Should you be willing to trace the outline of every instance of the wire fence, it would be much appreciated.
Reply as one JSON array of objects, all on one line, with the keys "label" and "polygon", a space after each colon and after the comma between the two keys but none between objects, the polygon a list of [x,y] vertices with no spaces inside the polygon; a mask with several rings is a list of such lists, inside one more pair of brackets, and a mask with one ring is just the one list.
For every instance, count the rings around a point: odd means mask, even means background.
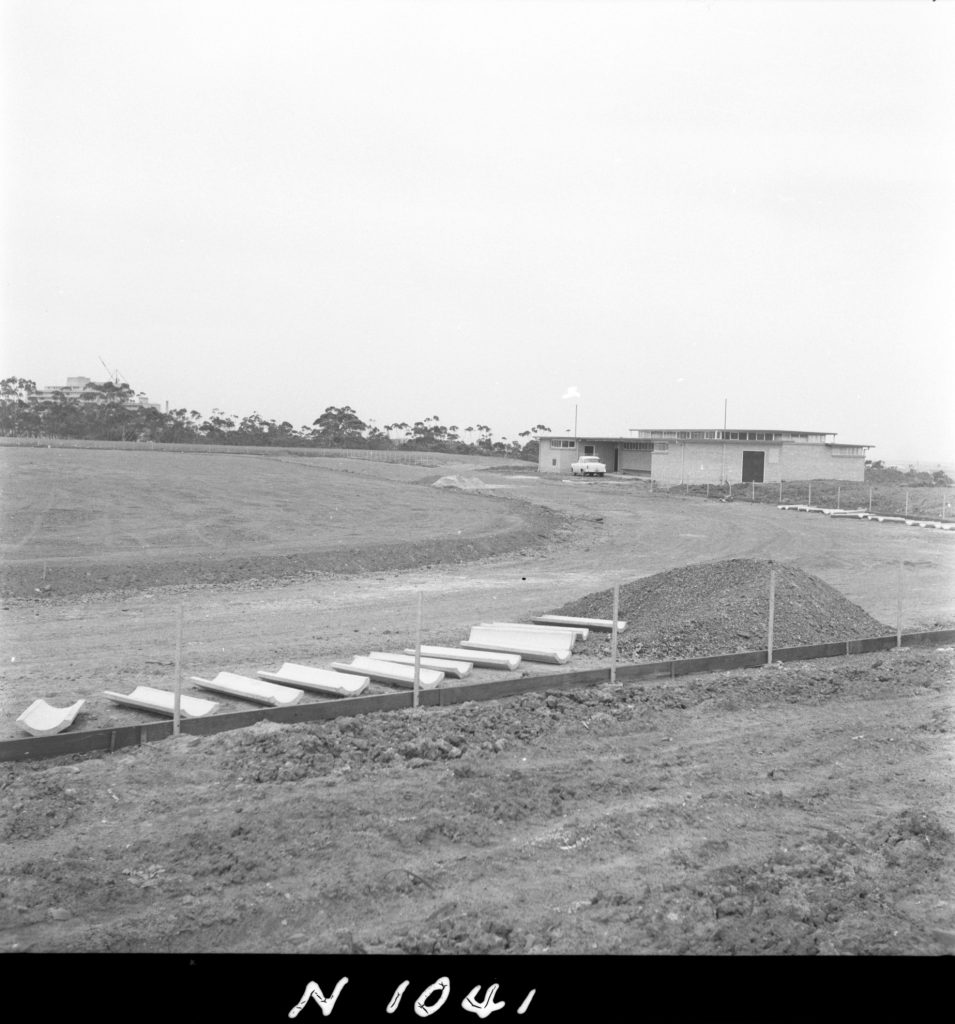
[{"label": "wire fence", "polygon": [[897,484],[873,484],[824,480],[768,483],[696,484],[650,482],[650,492],[666,496],[693,496],[713,499],[779,505],[796,505],[847,511],[870,512],[874,514],[937,521],[952,520],[955,516],[952,490],[944,487],[907,487]]}]

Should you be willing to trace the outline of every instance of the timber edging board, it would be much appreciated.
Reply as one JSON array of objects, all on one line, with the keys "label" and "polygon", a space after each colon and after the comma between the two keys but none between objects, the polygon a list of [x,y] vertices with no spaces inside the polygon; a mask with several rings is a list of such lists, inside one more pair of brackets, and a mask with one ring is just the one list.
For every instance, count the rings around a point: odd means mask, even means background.
[{"label": "timber edging board", "polygon": [[[180,734],[201,736],[248,727],[260,721],[291,724],[412,708],[413,693],[405,691],[348,698],[333,698],[281,708],[261,708],[180,721]],[[40,759],[118,749],[169,738],[174,733],[171,719],[121,727],[0,741],[0,762]],[[499,699],[541,690],[568,689],[610,682],[610,667],[458,685],[419,692],[419,706],[450,706],[465,702]],[[709,672],[766,666],[769,653],[764,650],[667,661],[618,665],[615,678],[621,681],[681,676]],[[772,652],[775,663],[878,652],[897,647],[896,635],[776,649]],[[955,629],[902,634],[902,646],[914,647],[955,642]]]}]

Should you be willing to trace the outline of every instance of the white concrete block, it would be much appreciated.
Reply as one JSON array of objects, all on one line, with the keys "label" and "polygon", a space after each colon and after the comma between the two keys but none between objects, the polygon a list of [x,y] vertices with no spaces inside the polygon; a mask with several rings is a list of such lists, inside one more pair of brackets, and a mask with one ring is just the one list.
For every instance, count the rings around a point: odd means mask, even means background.
[{"label": "white concrete block", "polygon": [[[144,686],[138,686],[130,694],[126,695],[107,690],[103,692],[109,699],[116,703],[173,717],[175,693]],[[180,695],[180,715],[184,718],[192,718],[205,717],[216,712],[219,707],[219,703],[199,698]]]},{"label": "white concrete block", "polygon": [[532,650],[565,650],[569,652],[572,648],[573,634],[568,631],[555,636],[527,631],[520,631],[503,627],[471,626],[469,640],[478,645],[484,643],[486,648],[492,650],[498,649],[502,643],[517,648],[523,647]]},{"label": "white concrete block", "polygon": [[[593,618],[577,617],[546,614],[534,617],[534,623],[550,623],[573,626],[585,626],[592,629],[607,630],[612,630],[614,620]],[[627,626],[626,620],[617,619],[617,625],[618,633],[624,631]]]},{"label": "white concrete block", "polygon": [[543,662],[551,664],[565,664],[571,659],[571,652],[569,648],[558,649],[554,648],[523,646],[520,640],[515,637],[512,641],[505,638],[498,643],[483,641],[461,641],[461,647],[495,651],[521,655],[521,659]]},{"label": "white concrete block", "polygon": [[[361,673],[375,680],[413,688],[415,675],[414,667],[383,661],[361,656],[354,656],[351,663],[334,662],[332,666],[337,672],[352,673]],[[423,690],[437,687],[444,677],[442,672],[421,668],[419,676],[419,685]]]},{"label": "white concrete block", "polygon": [[81,700],[66,708],[58,708],[51,705],[41,699],[37,699],[15,720],[17,724],[25,731],[36,737],[58,734],[68,728],[73,722],[85,702]]},{"label": "white concrete block", "polygon": [[194,676],[190,677],[199,687],[253,702],[277,707],[297,704],[303,697],[303,690],[258,679],[250,678],[227,672],[219,672],[213,680],[208,680]]},{"label": "white concrete block", "polygon": [[[468,661],[476,667],[514,671],[520,666],[521,660],[519,655],[490,651],[481,649],[465,650],[453,647],[426,645],[422,645],[420,652],[424,655],[455,660]],[[413,654],[415,649],[405,649],[405,654]]]},{"label": "white concrete block", "polygon": [[369,677],[347,677],[332,670],[312,667],[294,663],[285,663],[275,672],[268,672],[260,669],[257,674],[263,679],[306,690],[337,696],[350,697],[359,695],[370,683]]},{"label": "white concrete block", "polygon": [[572,627],[553,624],[498,622],[483,622],[479,625],[495,628],[505,628],[527,632],[536,632],[544,636],[555,636],[565,633],[570,633],[570,646],[574,645],[578,640],[586,640],[589,633],[588,628],[580,627]]},{"label": "white concrete block", "polygon": [[[460,678],[468,675],[471,671],[473,663],[449,659],[442,659],[422,656],[420,660],[421,667],[430,669]],[[371,659],[406,665],[413,665],[415,661],[414,652],[394,653],[372,651],[369,655]]]}]

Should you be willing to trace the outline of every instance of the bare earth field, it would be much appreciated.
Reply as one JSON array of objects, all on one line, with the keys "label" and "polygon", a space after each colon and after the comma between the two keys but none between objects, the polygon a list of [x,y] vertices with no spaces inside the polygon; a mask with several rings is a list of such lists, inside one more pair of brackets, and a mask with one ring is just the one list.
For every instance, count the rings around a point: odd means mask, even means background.
[{"label": "bare earth field", "polygon": [[[640,682],[296,726],[264,725],[206,738],[182,737],[111,755],[0,766],[0,948],[5,950],[227,952],[945,954],[955,950],[955,820],[952,651],[921,648],[660,681]],[[0,739],[18,736],[13,720],[37,696],[58,704],[89,698],[75,728],[100,728],[144,719],[110,705],[98,691],[171,684],[177,608],[185,606],[184,675],[251,674],[286,660],[322,665],[343,657],[413,644],[417,592],[424,594],[424,643],[457,643],[477,621],[531,617],[617,583],[715,559],[770,559],[816,576],[895,632],[899,562],[904,566],[903,627],[912,630],[955,625],[955,537],[933,531],[780,512],[772,507],[649,494],[633,480],[541,480],[531,467],[445,466],[466,488],[433,487],[436,469],[335,461],[3,448],[3,636],[0,651]],[[605,646],[590,645],[571,667],[606,665]]]}]

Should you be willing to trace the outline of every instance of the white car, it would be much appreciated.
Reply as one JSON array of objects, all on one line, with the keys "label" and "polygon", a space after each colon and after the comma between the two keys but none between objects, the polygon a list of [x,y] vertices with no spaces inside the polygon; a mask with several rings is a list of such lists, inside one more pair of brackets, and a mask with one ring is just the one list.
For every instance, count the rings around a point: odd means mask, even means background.
[{"label": "white car", "polygon": [[606,466],[595,456],[582,456],[579,460],[571,465],[571,469],[572,475],[592,475],[603,476],[606,471]]}]

